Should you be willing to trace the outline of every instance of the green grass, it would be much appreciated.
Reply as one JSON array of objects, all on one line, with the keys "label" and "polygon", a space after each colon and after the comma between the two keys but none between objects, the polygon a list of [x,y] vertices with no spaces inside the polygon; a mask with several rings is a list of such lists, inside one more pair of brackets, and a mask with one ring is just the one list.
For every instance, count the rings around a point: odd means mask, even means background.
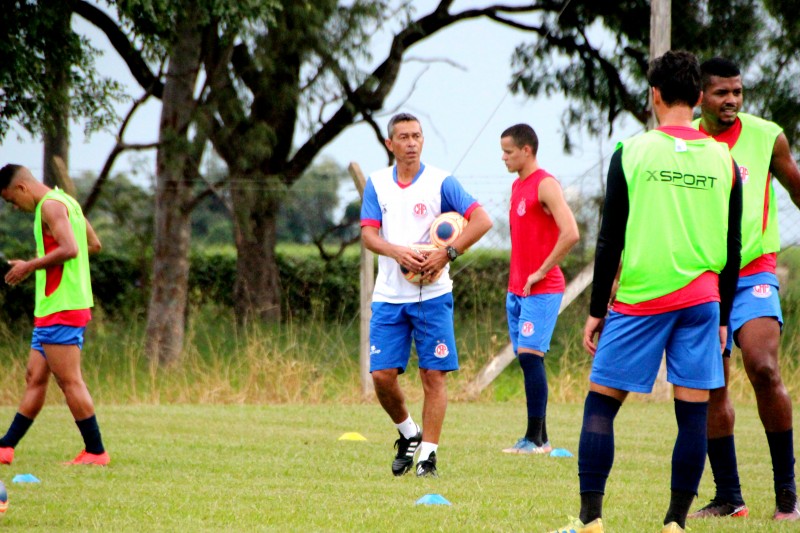
[{"label": "green grass", "polygon": [[[14,465],[0,469],[9,492],[10,509],[0,524],[0,530],[81,531],[520,531],[543,532],[566,523],[566,515],[579,512],[577,458],[524,457],[501,454],[499,450],[516,440],[523,424],[524,405],[519,403],[450,403],[439,453],[440,479],[394,478],[390,472],[394,429],[378,405],[253,406],[241,405],[99,406],[98,413],[104,438],[112,456],[111,467],[65,467],[58,463],[72,458],[80,447],[80,438],[65,407],[47,407],[18,448]],[[608,485],[604,516],[609,531],[659,531],[668,502],[671,450],[676,431],[671,404],[633,403],[624,406],[616,422],[616,460]],[[744,520],[690,522],[692,533],[719,531],[791,531],[797,527],[772,522],[773,501],[770,466],[765,438],[752,406],[738,410],[737,438],[743,486],[752,517]],[[582,413],[581,404],[550,404],[548,425],[554,445],[576,452]],[[417,506],[414,501],[428,493],[442,494],[453,506]],[[696,507],[712,496],[710,471],[706,470]],[[18,473],[32,473],[42,480],[40,484],[13,484],[10,479]],[[367,442],[337,441],[340,434],[359,431]],[[0,419],[11,420],[13,408],[2,408]],[[411,408],[418,418],[419,404]]]}]

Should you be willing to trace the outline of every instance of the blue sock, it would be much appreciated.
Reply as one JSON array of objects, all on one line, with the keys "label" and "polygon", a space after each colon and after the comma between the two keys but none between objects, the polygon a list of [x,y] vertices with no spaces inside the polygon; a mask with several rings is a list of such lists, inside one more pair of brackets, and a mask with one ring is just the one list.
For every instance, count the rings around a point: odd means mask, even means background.
[{"label": "blue sock", "polygon": [[742,495],[736,456],[734,435],[708,439],[708,455],[716,487],[715,500],[736,505],[743,505],[744,501]]},{"label": "blue sock", "polygon": [[80,421],[75,421],[83,438],[85,446],[85,450],[89,453],[98,455],[103,453],[105,451],[96,417],[94,414],[90,417]]},{"label": "blue sock", "polygon": [[578,463],[581,495],[586,492],[604,493],[606,482],[614,460],[614,437],[613,422],[622,403],[613,398],[596,392],[590,391],[587,396],[585,403],[583,421],[579,444],[579,456]]},{"label": "blue sock", "polygon": [[766,432],[769,447],[773,466],[774,487],[777,495],[782,488],[788,490],[796,494],[795,476],[794,469],[795,460],[793,449],[793,429],[787,431],[772,433]]},{"label": "blue sock", "polygon": [[675,412],[678,428],[678,433],[672,456],[672,473],[671,490],[678,491],[696,495],[705,464],[707,449],[707,424],[708,402],[688,402],[676,399],[674,403]]},{"label": "blue sock", "polygon": [[32,424],[34,420],[27,417],[17,412],[6,434],[0,440],[0,447],[9,447],[14,448],[24,436]]},{"label": "blue sock", "polygon": [[548,397],[548,387],[543,357],[531,353],[523,352],[518,355],[519,362],[523,371],[526,396],[528,423],[525,437],[540,447],[546,439],[543,433],[544,422]]}]

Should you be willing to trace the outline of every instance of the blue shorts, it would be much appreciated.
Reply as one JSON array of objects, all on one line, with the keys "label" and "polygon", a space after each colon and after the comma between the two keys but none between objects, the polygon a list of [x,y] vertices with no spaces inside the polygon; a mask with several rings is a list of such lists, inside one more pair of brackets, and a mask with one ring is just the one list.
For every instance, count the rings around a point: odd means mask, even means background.
[{"label": "blue shorts", "polygon": [[370,372],[393,368],[398,368],[402,374],[409,362],[412,336],[419,359],[419,367],[425,369],[447,371],[457,370],[459,366],[455,342],[452,292],[441,296],[420,302],[397,304],[382,302],[373,302],[370,326]]},{"label": "blue shorts", "polygon": [[782,329],[783,321],[779,295],[779,282],[774,273],[759,273],[739,279],[728,326],[728,338],[726,346],[726,354],[732,350],[736,332],[746,323],[751,320],[764,317],[774,317],[779,323]]},{"label": "blue shorts", "polygon": [[651,392],[665,349],[667,365],[667,380],[674,385],[695,389],[708,390],[724,386],[724,375],[719,340],[719,305],[716,301],[660,314],[644,316],[624,315],[613,311],[609,313],[599,340],[590,378],[594,383],[625,391],[645,393]]},{"label": "blue shorts", "polygon": [[515,355],[520,347],[545,353],[549,350],[552,336],[556,323],[563,293],[547,294],[537,294],[524,297],[508,292],[506,302],[506,308],[509,334]]},{"label": "blue shorts", "polygon": [[79,349],[83,349],[85,327],[78,327],[62,325],[54,325],[42,327],[34,327],[32,335],[31,346],[32,349],[38,351],[46,358],[46,355],[42,344],[67,345],[76,345]]}]

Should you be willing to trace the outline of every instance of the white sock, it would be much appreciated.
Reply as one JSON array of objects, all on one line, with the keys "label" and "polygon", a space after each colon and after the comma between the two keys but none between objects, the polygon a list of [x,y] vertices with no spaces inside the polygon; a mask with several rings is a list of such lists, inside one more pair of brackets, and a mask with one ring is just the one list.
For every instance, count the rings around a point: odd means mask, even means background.
[{"label": "white sock", "polygon": [[438,444],[422,441],[420,445],[419,451],[418,462],[423,461],[428,459],[431,453],[436,452],[438,448]]},{"label": "white sock", "polygon": [[405,421],[395,425],[402,435],[407,439],[409,439],[417,435],[420,429],[413,421],[410,415]]}]

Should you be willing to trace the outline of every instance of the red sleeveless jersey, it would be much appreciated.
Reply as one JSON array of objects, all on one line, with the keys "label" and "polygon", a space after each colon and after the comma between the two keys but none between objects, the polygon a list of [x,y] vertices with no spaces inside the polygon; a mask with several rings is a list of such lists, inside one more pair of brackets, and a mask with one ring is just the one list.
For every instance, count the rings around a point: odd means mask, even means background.
[{"label": "red sleeveless jersey", "polygon": [[[555,178],[543,169],[539,169],[525,179],[518,179],[513,182],[509,215],[511,242],[511,255],[508,291],[519,296],[523,296],[523,289],[529,275],[537,270],[551,253],[559,237],[559,229],[553,217],[545,211],[539,200],[539,185],[544,178]],[[531,287],[530,294],[562,293],[566,287],[562,270],[556,265],[546,274],[545,278]]]}]

